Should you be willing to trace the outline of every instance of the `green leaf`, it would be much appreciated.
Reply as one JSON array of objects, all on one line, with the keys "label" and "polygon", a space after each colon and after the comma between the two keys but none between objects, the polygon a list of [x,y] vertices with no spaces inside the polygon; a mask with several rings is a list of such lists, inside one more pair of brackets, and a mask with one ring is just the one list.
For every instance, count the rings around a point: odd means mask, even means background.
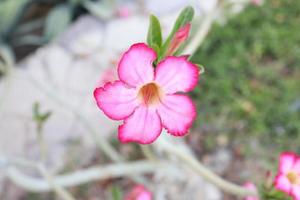
[{"label": "green leaf", "polygon": [[121,200],[122,198],[122,193],[119,187],[115,186],[113,186],[111,187],[112,199],[115,200]]},{"label": "green leaf", "polygon": [[12,47],[7,45],[8,44],[0,43],[0,60],[8,67],[10,67],[14,65],[15,61],[15,55],[14,55]]},{"label": "green leaf", "polygon": [[152,48],[157,51],[155,48],[159,48],[157,49],[159,50],[162,44],[162,36],[160,23],[158,19],[153,15],[151,15],[150,18],[150,22],[148,31],[147,40],[147,44]]},{"label": "green leaf", "polygon": [[112,17],[114,13],[114,5],[113,1],[104,0],[102,1],[95,1],[87,0],[89,1],[85,1],[82,3],[84,8],[85,8],[93,15],[101,19],[108,19]]},{"label": "green leaf", "polygon": [[64,31],[71,21],[72,15],[72,11],[71,7],[67,4],[60,4],[51,10],[46,19],[45,26],[45,32],[44,34],[47,40],[51,39],[58,35],[60,33]]},{"label": "green leaf", "polygon": [[3,1],[0,1],[0,34],[1,36],[5,36],[10,33],[13,28],[17,22],[19,18],[22,14],[23,13],[22,11],[30,1],[28,0],[7,0]]},{"label": "green leaf", "polygon": [[12,69],[12,68],[15,63],[15,56],[11,47],[6,44],[0,42],[0,76],[4,74],[8,74]]},{"label": "green leaf", "polygon": [[205,73],[205,67],[204,66],[200,64],[196,64],[196,66],[200,69],[199,74],[201,74]]},{"label": "green leaf", "polygon": [[42,124],[42,123],[46,122],[46,120],[50,117],[52,113],[49,111],[45,112],[41,112],[40,109],[40,104],[37,102],[36,101],[33,105],[33,120],[37,122],[38,123]]},{"label": "green leaf", "polygon": [[189,6],[187,7],[182,10],[175,23],[171,33],[169,36],[171,38],[173,38],[174,35],[179,29],[180,28],[188,23],[192,21],[194,15],[194,11],[193,7]]},{"label": "green leaf", "polygon": [[177,31],[182,27],[188,23],[190,23],[192,20],[194,15],[194,11],[193,7],[189,6],[188,6],[182,10],[177,19],[170,34],[169,35],[162,47],[161,54],[161,55],[159,58],[159,60],[163,58],[166,55],[164,55],[166,52],[172,39]]}]

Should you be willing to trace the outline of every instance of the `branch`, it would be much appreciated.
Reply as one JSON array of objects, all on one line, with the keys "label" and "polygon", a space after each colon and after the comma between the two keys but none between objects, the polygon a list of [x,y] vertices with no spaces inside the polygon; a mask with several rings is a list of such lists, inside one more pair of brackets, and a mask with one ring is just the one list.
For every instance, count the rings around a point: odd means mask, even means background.
[{"label": "branch", "polygon": [[92,126],[88,120],[82,113],[78,108],[75,108],[68,103],[63,100],[51,89],[44,87],[35,79],[31,76],[29,74],[28,78],[30,83],[35,87],[42,92],[56,103],[70,112],[72,112],[79,120],[82,124],[88,131],[88,132],[93,138],[97,146],[104,152],[107,157],[116,162],[119,162],[123,160],[122,158],[112,145],[106,140],[108,139],[99,139],[97,135],[97,132]]},{"label": "branch", "polygon": [[[97,181],[106,179],[111,178],[116,178],[126,176],[133,176],[138,174],[142,174],[154,172],[157,170],[166,169],[167,165],[154,163],[147,161],[134,161],[136,162],[124,163],[111,164],[104,166],[94,167],[87,169],[80,170],[67,174],[54,177],[52,181],[55,185],[63,188],[67,187],[71,187],[87,183],[93,181]],[[6,175],[10,180],[23,189],[35,192],[44,192],[52,190],[53,188],[49,182],[44,179],[40,178],[34,178],[25,174],[20,171],[15,167],[8,167]]]},{"label": "branch", "polygon": [[191,154],[185,151],[177,145],[173,144],[170,142],[161,137],[156,143],[161,148],[169,154],[171,155],[175,155],[181,162],[182,163],[186,165],[192,169],[201,176],[208,181],[212,183],[224,191],[229,193],[232,194],[243,197],[246,196],[258,196],[257,192],[252,191],[240,186],[227,181],[214,173],[208,169],[203,165]]}]

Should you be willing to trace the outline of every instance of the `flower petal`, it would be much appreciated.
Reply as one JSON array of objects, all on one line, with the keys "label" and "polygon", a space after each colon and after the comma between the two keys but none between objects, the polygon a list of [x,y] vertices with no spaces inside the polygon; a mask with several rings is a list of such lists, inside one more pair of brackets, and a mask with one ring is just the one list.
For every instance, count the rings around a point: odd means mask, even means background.
[{"label": "flower petal", "polygon": [[293,166],[297,158],[297,155],[292,152],[284,152],[280,155],[279,166],[279,172],[284,173],[286,173],[293,168]]},{"label": "flower petal", "polygon": [[153,61],[155,60],[157,56],[154,50],[153,50],[145,44],[143,43],[139,43],[132,45],[128,51],[124,53],[119,63],[118,69],[118,73],[120,80],[126,83],[131,86],[135,87],[141,85],[141,84],[153,81],[154,75],[154,69],[152,65]]},{"label": "flower petal", "polygon": [[[247,182],[242,186],[251,191],[257,192],[257,189],[255,185],[251,182]],[[242,200],[259,200],[259,198],[255,196],[247,196]]]},{"label": "flower petal", "polygon": [[300,200],[300,185],[293,185],[291,192],[291,194],[294,198],[294,200]]},{"label": "flower petal", "polygon": [[291,169],[300,175],[300,157],[298,156],[295,160],[293,167],[293,169]]},{"label": "flower petal", "polygon": [[128,87],[123,83],[121,81],[117,81],[113,83],[108,83],[103,86],[105,87],[96,88],[94,92],[94,96],[96,100],[98,107],[110,118],[116,120],[120,120],[125,118],[132,114],[134,110],[138,105],[139,104],[137,98],[137,91],[134,89]]},{"label": "flower petal", "polygon": [[143,185],[139,185],[135,186],[131,192],[126,196],[124,200],[151,200],[152,198],[152,193],[146,189]]},{"label": "flower petal", "polygon": [[197,66],[192,63],[188,61],[183,57],[178,57],[170,56],[158,64],[156,71],[155,77],[155,81],[160,85],[167,94],[173,94],[177,92],[187,92],[192,90],[197,84],[199,77],[199,70]]},{"label": "flower petal", "polygon": [[181,136],[186,134],[191,126],[196,116],[196,111],[195,106],[190,98],[184,95],[179,94],[176,94],[172,95],[166,95],[161,101],[161,105],[158,106],[157,111],[161,119],[163,126],[167,129],[169,133],[175,136]]},{"label": "flower petal", "polygon": [[290,194],[291,189],[292,185],[290,183],[288,179],[285,175],[281,174],[279,176],[278,174],[275,178],[275,188],[282,191],[288,193],[286,194]]},{"label": "flower petal", "polygon": [[146,107],[147,106],[139,106],[132,115],[125,120],[123,125],[119,126],[119,138],[121,142],[137,142],[141,144],[148,144],[153,142],[160,134],[162,130],[161,121],[155,109]]}]

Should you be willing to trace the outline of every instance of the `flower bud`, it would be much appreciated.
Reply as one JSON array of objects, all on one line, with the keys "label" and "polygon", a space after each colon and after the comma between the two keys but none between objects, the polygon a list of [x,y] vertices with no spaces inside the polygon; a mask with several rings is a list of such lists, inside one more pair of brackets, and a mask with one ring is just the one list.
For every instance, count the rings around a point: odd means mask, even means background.
[{"label": "flower bud", "polygon": [[172,39],[167,52],[167,56],[172,55],[176,52],[181,45],[186,41],[189,35],[190,29],[192,24],[188,23],[182,27],[177,31]]}]

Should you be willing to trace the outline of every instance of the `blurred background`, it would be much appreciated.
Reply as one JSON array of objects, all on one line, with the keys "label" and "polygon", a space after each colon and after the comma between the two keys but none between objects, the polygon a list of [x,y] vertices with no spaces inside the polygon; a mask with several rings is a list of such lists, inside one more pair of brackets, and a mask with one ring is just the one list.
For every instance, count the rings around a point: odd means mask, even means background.
[{"label": "blurred background", "polygon": [[[18,186],[7,177],[4,158],[18,157],[33,161],[42,160],[51,171],[56,174],[82,169],[98,164],[112,163],[101,148],[107,140],[125,160],[137,160],[144,157],[137,144],[120,144],[116,137],[118,123],[110,120],[99,111],[93,99],[93,91],[95,87],[117,78],[115,68],[122,53],[133,43],[146,41],[149,14],[154,14],[160,19],[164,36],[168,34],[180,10],[187,5],[193,5],[195,12],[191,37],[195,35],[208,16],[213,20],[208,29],[206,37],[192,57],[192,61],[203,64],[205,71],[195,91],[190,94],[197,106],[198,116],[189,135],[184,138],[199,160],[225,178],[239,184],[249,180],[258,183],[263,183],[270,171],[276,170],[278,154],[285,150],[300,152],[300,1],[290,0],[225,0],[221,1],[213,0],[77,0],[0,0],[0,200],[45,200],[60,199],[50,192],[30,192]],[[231,200],[237,198],[221,192],[217,187],[191,176],[167,178],[160,174],[151,174],[146,177],[146,184],[155,195],[156,199],[184,199]],[[135,183],[131,178],[112,178],[73,187],[69,190],[76,199],[115,199],[115,193],[127,193]],[[33,176],[35,172],[22,170]]]}]

